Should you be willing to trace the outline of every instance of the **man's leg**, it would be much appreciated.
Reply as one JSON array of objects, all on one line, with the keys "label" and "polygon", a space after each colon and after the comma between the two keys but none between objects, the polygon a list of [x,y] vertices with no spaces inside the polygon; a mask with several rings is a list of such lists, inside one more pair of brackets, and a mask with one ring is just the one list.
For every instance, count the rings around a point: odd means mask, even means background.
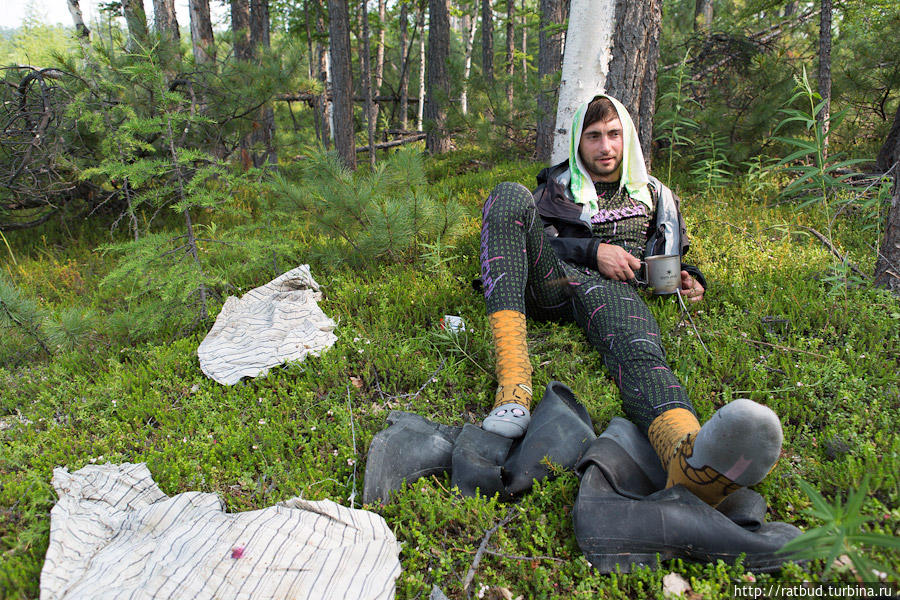
[{"label": "man's leg", "polygon": [[586,332],[590,343],[602,353],[605,363],[620,390],[624,411],[648,436],[668,474],[667,488],[680,483],[713,507],[739,487],[758,483],[769,471],[779,456],[782,438],[780,423],[771,409],[747,400],[737,400],[722,408],[701,428],[686,392],[666,363],[664,350],[660,342],[658,325],[644,302],[632,287],[624,283],[598,278],[586,281],[576,288],[575,318]]},{"label": "man's leg", "polygon": [[541,220],[537,213],[531,192],[521,184],[505,182],[496,186],[484,204],[481,237],[481,273],[487,310],[494,340],[498,386],[492,411],[483,424],[484,429],[508,437],[521,437],[530,421],[530,407],[532,396],[531,366],[527,350],[525,317],[527,288],[529,313],[537,310],[544,316],[571,314],[571,301],[563,275],[561,263],[545,237]]}]

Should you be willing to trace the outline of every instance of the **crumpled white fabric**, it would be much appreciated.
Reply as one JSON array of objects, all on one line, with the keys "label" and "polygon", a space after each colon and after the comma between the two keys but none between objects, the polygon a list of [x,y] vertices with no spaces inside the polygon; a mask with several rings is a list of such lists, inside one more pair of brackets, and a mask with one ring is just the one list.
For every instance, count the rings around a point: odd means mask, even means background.
[{"label": "crumpled white fabric", "polygon": [[391,599],[401,569],[399,559],[400,545],[382,517],[368,511],[347,508],[330,501],[309,502],[297,498],[260,510],[229,514],[217,494],[188,492],[169,498],[156,485],[144,463],[116,465],[90,465],[70,474],[65,468],[54,468],[53,484],[60,498],[51,511],[50,540],[40,582],[41,600],[197,599]]},{"label": "crumpled white fabric", "polygon": [[224,385],[233,385],[244,377],[253,377],[266,374],[270,368],[291,361],[304,360],[308,354],[317,355],[334,344],[337,338],[333,332],[336,325],[316,304],[322,297],[319,286],[312,277],[309,265],[302,265],[283,274],[266,284],[249,291],[240,298],[230,296],[224,304],[212,328],[197,349],[201,369],[207,376]]}]

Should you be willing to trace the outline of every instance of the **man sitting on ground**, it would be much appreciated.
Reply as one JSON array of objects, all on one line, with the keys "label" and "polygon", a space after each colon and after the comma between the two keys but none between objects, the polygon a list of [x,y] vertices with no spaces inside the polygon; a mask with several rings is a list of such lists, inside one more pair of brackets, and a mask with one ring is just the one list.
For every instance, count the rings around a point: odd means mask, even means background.
[{"label": "man sitting on ground", "polygon": [[[647,435],[668,474],[668,486],[682,484],[712,506],[739,487],[758,483],[775,465],[783,438],[779,419],[769,408],[747,400],[737,400],[722,408],[701,428],[688,395],[666,362],[658,325],[635,286],[635,278],[645,254],[684,254],[689,244],[673,193],[647,174],[634,124],[622,103],[601,94],[575,112],[568,161],[542,171],[534,195],[521,184],[505,182],[496,186],[484,204],[481,237],[481,278],[494,341],[498,384],[494,407],[482,425],[485,430],[511,438],[523,436],[529,423],[532,394],[531,367],[526,346],[526,319],[577,321],[603,360],[619,389],[625,414]],[[704,297],[705,283],[698,269],[686,266],[681,272],[681,294],[695,303]]]}]

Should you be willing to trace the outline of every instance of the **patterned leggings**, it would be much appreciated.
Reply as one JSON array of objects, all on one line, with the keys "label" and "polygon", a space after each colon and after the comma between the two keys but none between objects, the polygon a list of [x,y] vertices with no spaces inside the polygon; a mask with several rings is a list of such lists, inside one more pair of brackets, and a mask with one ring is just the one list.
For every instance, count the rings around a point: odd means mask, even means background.
[{"label": "patterned leggings", "polygon": [[666,363],[665,352],[660,343],[658,324],[635,289],[627,283],[606,279],[596,271],[560,260],[550,244],[530,191],[520,184],[505,182],[494,188],[484,205],[481,235],[481,273],[488,315],[500,310],[514,310],[540,320],[576,321],[586,333],[589,343],[601,353],[606,366],[620,390],[624,413],[645,432],[654,418],[667,410],[680,407],[695,412],[684,389]]}]

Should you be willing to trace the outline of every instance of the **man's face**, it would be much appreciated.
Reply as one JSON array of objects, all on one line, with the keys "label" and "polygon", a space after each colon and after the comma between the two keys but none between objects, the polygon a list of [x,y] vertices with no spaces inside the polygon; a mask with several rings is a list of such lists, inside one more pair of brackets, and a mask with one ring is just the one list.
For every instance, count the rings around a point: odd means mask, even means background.
[{"label": "man's face", "polygon": [[582,161],[594,182],[613,182],[619,180],[621,173],[621,165],[623,154],[623,134],[621,122],[617,116],[607,121],[596,121],[582,131],[579,146],[579,153]]}]

